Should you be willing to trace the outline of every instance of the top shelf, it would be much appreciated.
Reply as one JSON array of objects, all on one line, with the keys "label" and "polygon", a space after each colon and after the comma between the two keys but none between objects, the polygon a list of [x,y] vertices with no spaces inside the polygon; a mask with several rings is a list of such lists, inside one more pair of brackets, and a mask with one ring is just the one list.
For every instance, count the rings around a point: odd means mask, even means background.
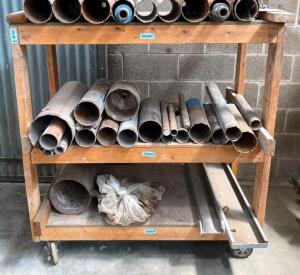
[{"label": "top shelf", "polygon": [[233,44],[242,43],[276,43],[280,32],[284,29],[285,23],[273,23],[265,21],[257,21],[249,23],[233,22],[223,22],[225,23],[203,22],[197,24],[181,23],[167,24],[163,23],[141,24],[131,24],[127,25],[113,24],[93,25],[85,23],[81,23],[69,25],[58,23],[50,23],[41,25],[37,25],[29,23],[23,24],[12,24],[10,28],[16,28],[18,32],[18,40],[20,45],[30,45],[83,44],[159,44],[204,43],[229,43]]}]

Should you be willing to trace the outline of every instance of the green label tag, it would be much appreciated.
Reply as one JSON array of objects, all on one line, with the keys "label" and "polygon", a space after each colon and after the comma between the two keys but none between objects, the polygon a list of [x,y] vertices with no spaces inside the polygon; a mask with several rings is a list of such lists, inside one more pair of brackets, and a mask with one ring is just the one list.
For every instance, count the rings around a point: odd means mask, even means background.
[{"label": "green label tag", "polygon": [[147,235],[154,235],[158,233],[157,230],[158,229],[152,228],[147,228],[145,229],[144,230],[144,234]]},{"label": "green label tag", "polygon": [[143,151],[142,154],[142,156],[151,158],[155,158],[156,156],[156,152],[148,151]]},{"label": "green label tag", "polygon": [[10,29],[10,33],[11,43],[14,44],[18,44],[18,33],[16,28],[12,28]]},{"label": "green label tag", "polygon": [[139,38],[143,40],[151,40],[155,39],[155,34],[153,33],[140,33]]}]

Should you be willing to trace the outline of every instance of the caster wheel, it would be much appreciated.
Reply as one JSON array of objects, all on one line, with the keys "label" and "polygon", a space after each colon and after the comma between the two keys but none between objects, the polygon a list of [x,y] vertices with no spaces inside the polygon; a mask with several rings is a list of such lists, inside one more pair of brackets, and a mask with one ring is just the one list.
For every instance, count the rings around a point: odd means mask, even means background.
[{"label": "caster wheel", "polygon": [[246,258],[250,256],[252,254],[253,250],[254,249],[250,248],[248,249],[231,249],[231,253],[233,257],[243,259],[241,258]]},{"label": "caster wheel", "polygon": [[48,242],[48,258],[47,258],[50,263],[51,261],[53,265],[57,265],[59,260],[57,244],[54,242]]}]

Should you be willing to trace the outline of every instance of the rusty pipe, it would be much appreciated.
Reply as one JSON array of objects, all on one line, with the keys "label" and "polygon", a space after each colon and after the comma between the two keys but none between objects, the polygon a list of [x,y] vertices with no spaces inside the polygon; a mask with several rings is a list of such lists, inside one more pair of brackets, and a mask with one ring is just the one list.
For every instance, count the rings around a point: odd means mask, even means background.
[{"label": "rusty pipe", "polygon": [[114,19],[117,23],[126,24],[130,23],[133,20],[135,12],[135,2],[132,0],[117,0],[113,3],[112,8],[112,14]]},{"label": "rusty pipe", "polygon": [[156,142],[160,140],[163,134],[162,131],[162,121],[161,114],[160,103],[158,100],[151,98],[147,98],[142,101],[140,110],[139,115],[139,122],[138,124],[139,136],[143,142]]},{"label": "rusty pipe", "polygon": [[197,22],[203,21],[208,15],[209,13],[209,5],[208,0],[184,0],[183,4],[182,5],[182,14],[185,19],[190,22],[196,23]]},{"label": "rusty pipe", "polygon": [[118,134],[117,139],[118,143],[123,147],[133,147],[136,143],[138,139],[138,132],[137,127],[138,121],[138,117],[136,114],[133,118],[127,121],[122,122],[120,125]]},{"label": "rusty pipe", "polygon": [[191,126],[190,118],[189,117],[189,113],[187,109],[186,101],[184,95],[181,93],[178,95],[179,103],[180,112],[182,120],[182,124],[184,128],[189,129]]},{"label": "rusty pipe", "polygon": [[134,83],[127,81],[118,81],[111,86],[107,94],[105,101],[105,110],[108,116],[117,121],[123,121],[128,120],[135,116],[138,112],[140,103],[140,94],[139,89]]},{"label": "rusty pipe", "polygon": [[170,126],[171,134],[174,138],[178,133],[177,128],[176,116],[175,113],[175,109],[173,104],[169,104],[168,107],[168,111]]},{"label": "rusty pipe", "polygon": [[[182,11],[182,0],[163,0],[159,2],[158,7],[158,13],[159,17],[163,22],[170,23],[175,22],[180,18]],[[166,10],[165,8],[166,6]]]},{"label": "rusty pipe", "polygon": [[84,126],[90,126],[99,125],[100,121],[102,120],[102,116],[104,111],[104,105],[105,97],[108,91],[110,84],[106,81],[98,79],[83,97],[77,105],[74,110],[74,117],[78,123]]},{"label": "rusty pipe", "polygon": [[24,3],[24,10],[26,18],[33,23],[40,24],[45,23],[51,20],[53,16],[51,5],[51,3],[47,0],[25,0]]},{"label": "rusty pipe", "polygon": [[215,83],[209,82],[211,83],[207,83],[206,88],[209,97],[217,117],[219,123],[227,138],[231,141],[236,141],[240,138],[242,134],[240,130],[236,120],[227,105],[227,104],[218,87]]},{"label": "rusty pipe", "polygon": [[158,15],[158,13],[157,2],[154,0],[137,0],[136,2],[135,11],[135,15],[137,19],[143,23],[149,23],[154,21]]},{"label": "rusty pipe", "polygon": [[221,22],[222,22],[228,19],[231,13],[231,6],[229,1],[227,0],[215,0],[211,3],[210,7],[210,11],[209,16],[212,21]]},{"label": "rusty pipe", "polygon": [[109,118],[105,118],[101,123],[96,137],[98,141],[101,145],[106,146],[114,145],[117,141],[117,136],[119,128],[119,123]]},{"label": "rusty pipe", "polygon": [[240,21],[250,21],[254,20],[257,15],[259,11],[259,1],[257,0],[230,0],[233,2],[232,5],[232,14],[234,18]]},{"label": "rusty pipe", "polygon": [[69,24],[74,23],[80,19],[81,15],[81,5],[79,1],[80,0],[49,0],[52,1],[52,10],[54,15],[57,20],[63,23]]},{"label": "rusty pipe", "polygon": [[96,139],[97,131],[99,127],[99,125],[91,126],[83,126],[77,123],[76,128],[77,131],[75,137],[75,142],[80,146],[86,148],[91,147],[96,144]]},{"label": "rusty pipe", "polygon": [[178,133],[177,134],[175,137],[175,139],[178,143],[183,144],[188,142],[190,137],[189,138],[189,133],[187,129],[183,127],[182,120],[181,116],[179,115],[177,116],[176,117],[177,129]]},{"label": "rusty pipe", "polygon": [[96,24],[100,24],[105,22],[109,19],[111,12],[111,6],[109,1],[107,0],[82,0],[81,5],[81,12],[83,16],[89,23]]},{"label": "rusty pipe", "polygon": [[168,111],[167,104],[163,102],[161,102],[161,111],[163,130],[163,135],[165,136],[169,136],[171,134],[171,130],[170,127]]}]

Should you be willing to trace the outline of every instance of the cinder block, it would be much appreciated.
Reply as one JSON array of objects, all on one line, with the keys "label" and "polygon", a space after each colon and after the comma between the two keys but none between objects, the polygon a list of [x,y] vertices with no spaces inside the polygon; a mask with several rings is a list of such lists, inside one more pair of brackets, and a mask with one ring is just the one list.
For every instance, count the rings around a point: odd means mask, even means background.
[{"label": "cinder block", "polygon": [[279,109],[277,112],[276,118],[275,131],[277,133],[282,133],[284,131],[284,127],[286,114],[286,110],[282,109]]},{"label": "cinder block", "polygon": [[179,80],[200,80],[204,81],[211,80],[220,80],[218,81],[227,80],[232,81],[234,72],[234,66],[235,60],[234,56],[220,55],[181,55],[179,59]]},{"label": "cinder block", "polygon": [[292,68],[292,76],[291,78],[293,82],[300,82],[300,56],[294,56],[294,64]]},{"label": "cinder block", "polygon": [[203,53],[204,51],[204,44],[150,44],[150,48],[149,52],[152,53]]},{"label": "cinder block", "polygon": [[108,45],[108,53],[111,54],[135,54],[144,53],[148,53],[148,45],[146,44],[133,44],[131,45]]},{"label": "cinder block", "polygon": [[248,163],[249,164],[246,164],[242,163],[238,165],[238,180],[245,181],[250,181],[254,182],[255,178],[256,165]]},{"label": "cinder block", "polygon": [[178,56],[176,55],[159,54],[147,55],[141,55],[124,55],[124,79],[131,80],[174,80],[177,78]]},{"label": "cinder block", "polygon": [[298,0],[264,0],[260,0],[261,4],[267,4],[268,6],[268,8],[273,8],[280,9],[294,13],[296,12],[297,8],[297,6]]},{"label": "cinder block", "polygon": [[285,39],[285,43],[284,50],[286,54],[300,54],[300,46],[299,48],[300,40],[300,26],[289,26],[287,29]]},{"label": "cinder block", "polygon": [[281,157],[297,157],[296,152],[296,142],[298,137],[299,139],[299,135],[291,134],[276,134],[275,136],[276,144],[276,148],[275,155]]},{"label": "cinder block", "polygon": [[[237,44],[206,44],[205,53],[218,53],[222,54],[227,53],[231,53],[236,54],[237,52]],[[247,50],[248,53],[254,53],[261,54],[263,50],[263,45],[261,44],[249,44]]]},{"label": "cinder block", "polygon": [[149,86],[147,82],[139,82],[135,81],[134,83],[139,87],[141,99],[144,99],[149,97]]},{"label": "cinder block", "polygon": [[[300,110],[288,110],[287,113],[285,128],[285,132],[292,133],[300,133]],[[300,135],[299,138],[300,140]]]},{"label": "cinder block", "polygon": [[123,77],[122,73],[123,61],[123,56],[120,54],[115,54],[111,55],[108,55],[108,79],[111,80],[121,80]]},{"label": "cinder block", "polygon": [[299,178],[300,174],[300,159],[280,159],[279,162],[277,176],[277,178],[288,180],[289,180],[293,177]]}]

